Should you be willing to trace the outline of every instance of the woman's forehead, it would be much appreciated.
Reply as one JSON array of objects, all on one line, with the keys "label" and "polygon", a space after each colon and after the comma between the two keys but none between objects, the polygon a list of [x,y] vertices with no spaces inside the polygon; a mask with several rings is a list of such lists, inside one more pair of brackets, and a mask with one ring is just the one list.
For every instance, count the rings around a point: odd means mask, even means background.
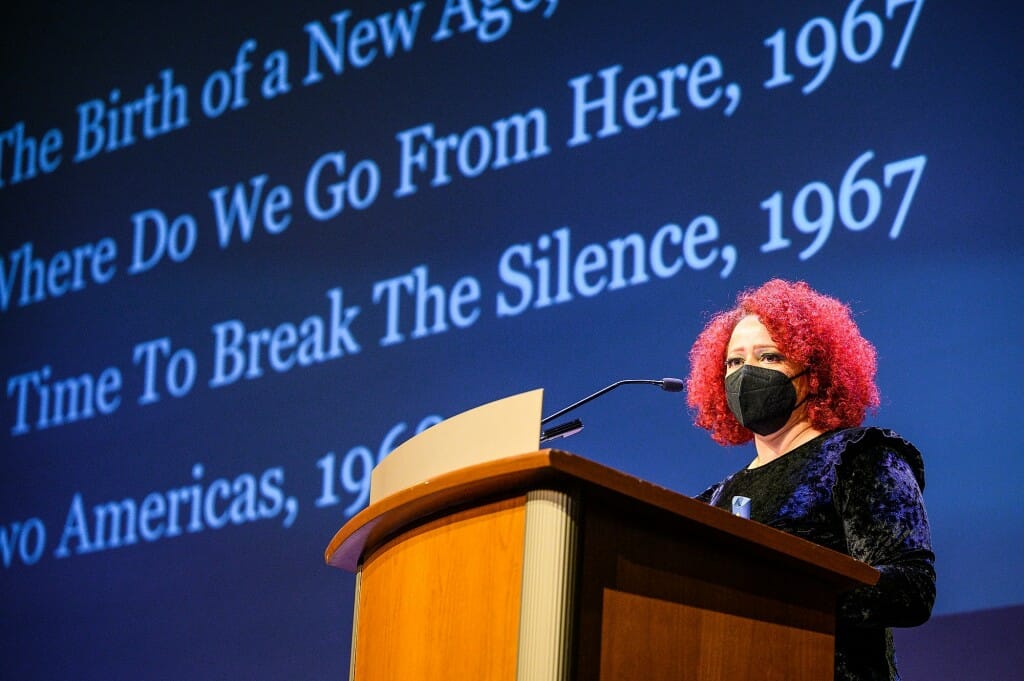
[{"label": "woman's forehead", "polygon": [[729,342],[729,346],[755,344],[760,345],[775,344],[768,330],[756,315],[747,315],[739,320],[733,329]]}]

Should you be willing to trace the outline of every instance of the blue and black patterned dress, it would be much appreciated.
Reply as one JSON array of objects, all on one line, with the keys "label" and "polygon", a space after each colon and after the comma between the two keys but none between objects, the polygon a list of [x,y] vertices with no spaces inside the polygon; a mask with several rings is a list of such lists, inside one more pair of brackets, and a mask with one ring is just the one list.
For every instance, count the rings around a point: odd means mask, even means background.
[{"label": "blue and black patterned dress", "polygon": [[838,604],[834,678],[838,681],[899,680],[890,627],[918,626],[929,618],[935,595],[935,573],[929,526],[923,502],[924,474],[921,452],[894,432],[877,428],[855,428],[828,432],[761,467],[741,470],[696,497],[718,507],[730,509],[734,495],[751,498],[751,519],[849,555],[878,569],[882,573],[876,587],[860,587],[842,596]]}]

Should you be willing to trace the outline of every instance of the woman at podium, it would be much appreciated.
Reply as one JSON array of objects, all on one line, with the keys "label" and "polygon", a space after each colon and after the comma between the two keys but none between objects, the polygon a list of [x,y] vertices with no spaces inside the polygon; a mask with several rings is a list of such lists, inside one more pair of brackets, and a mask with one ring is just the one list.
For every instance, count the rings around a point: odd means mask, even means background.
[{"label": "woman at podium", "polygon": [[717,443],[736,446],[753,441],[755,456],[747,466],[702,493],[698,499],[854,557],[878,569],[881,577],[874,587],[860,587],[839,598],[835,644],[835,678],[839,680],[898,679],[890,627],[918,626],[929,618],[935,595],[934,557],[923,499],[924,475],[921,453],[892,430],[861,426],[867,411],[878,407],[875,348],[861,335],[846,305],[801,283],[775,280],[739,294],[735,307],[712,317],[691,347],[687,398],[697,425],[707,430]]}]

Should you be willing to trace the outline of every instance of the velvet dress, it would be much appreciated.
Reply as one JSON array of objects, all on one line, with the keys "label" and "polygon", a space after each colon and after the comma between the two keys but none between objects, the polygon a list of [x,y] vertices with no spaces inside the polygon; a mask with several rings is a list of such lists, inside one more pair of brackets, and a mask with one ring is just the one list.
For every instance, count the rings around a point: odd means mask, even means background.
[{"label": "velvet dress", "polygon": [[935,595],[935,573],[928,521],[923,502],[924,472],[920,451],[892,431],[875,428],[855,428],[827,432],[763,466],[739,471],[696,498],[729,511],[734,496],[749,497],[751,519],[848,555],[878,569],[882,575],[874,587],[860,587],[840,596],[837,608],[837,628],[835,642],[835,680],[844,681],[899,680],[890,627],[916,626],[929,618]]}]

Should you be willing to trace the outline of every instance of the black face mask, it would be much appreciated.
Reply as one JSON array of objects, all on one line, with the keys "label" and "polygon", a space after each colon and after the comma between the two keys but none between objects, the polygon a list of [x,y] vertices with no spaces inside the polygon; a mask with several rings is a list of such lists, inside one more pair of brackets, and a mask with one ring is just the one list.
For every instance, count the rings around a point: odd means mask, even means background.
[{"label": "black face mask", "polygon": [[780,371],[749,365],[745,365],[726,377],[725,382],[727,403],[733,414],[742,425],[757,434],[763,436],[776,432],[786,423],[793,411],[797,407],[796,394],[792,381],[807,372],[807,369],[791,378]]}]

